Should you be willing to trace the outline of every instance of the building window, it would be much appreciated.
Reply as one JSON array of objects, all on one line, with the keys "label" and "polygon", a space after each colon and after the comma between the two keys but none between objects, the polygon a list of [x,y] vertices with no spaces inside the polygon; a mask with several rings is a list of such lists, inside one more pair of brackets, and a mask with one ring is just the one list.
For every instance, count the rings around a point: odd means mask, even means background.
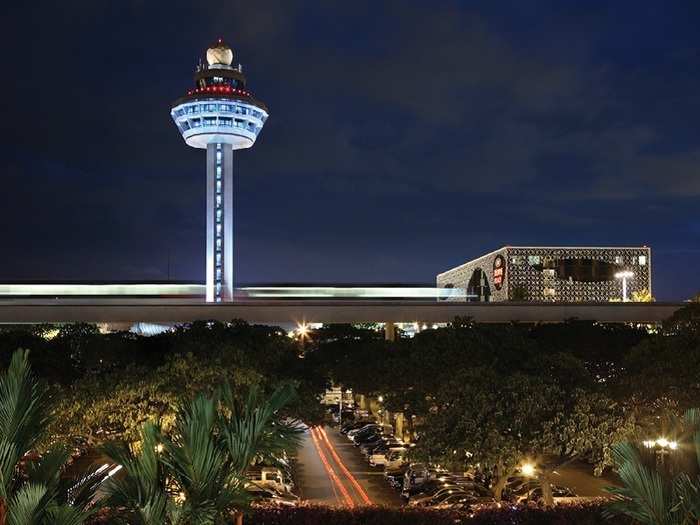
[{"label": "building window", "polygon": [[514,256],[512,257],[511,258],[511,264],[518,266],[522,264],[523,260],[522,256]]},{"label": "building window", "polygon": [[645,266],[647,263],[647,257],[644,255],[640,255],[638,259],[640,267],[641,266]]},{"label": "building window", "polygon": [[541,264],[541,257],[536,255],[531,255],[529,256],[528,257],[528,264],[532,266]]},{"label": "building window", "polygon": [[615,256],[615,263],[618,264],[623,264],[623,257],[621,256]]}]

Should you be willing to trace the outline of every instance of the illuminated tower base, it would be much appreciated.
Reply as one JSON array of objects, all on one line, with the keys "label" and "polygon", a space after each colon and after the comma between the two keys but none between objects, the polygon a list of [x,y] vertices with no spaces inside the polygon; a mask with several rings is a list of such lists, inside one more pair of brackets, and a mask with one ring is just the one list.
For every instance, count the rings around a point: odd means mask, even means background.
[{"label": "illuminated tower base", "polygon": [[206,301],[211,302],[232,301],[235,284],[233,262],[233,151],[252,147],[268,116],[267,107],[249,92],[241,66],[232,67],[233,51],[220,40],[207,50],[206,63],[198,66],[195,76],[196,87],[175,102],[171,109],[171,115],[187,145],[207,150],[206,197]]},{"label": "illuminated tower base", "polygon": [[207,213],[206,254],[206,298],[207,302],[218,301],[229,301],[233,299],[234,278],[233,267],[233,152],[232,145],[224,143],[209,143],[207,149],[206,209]]}]

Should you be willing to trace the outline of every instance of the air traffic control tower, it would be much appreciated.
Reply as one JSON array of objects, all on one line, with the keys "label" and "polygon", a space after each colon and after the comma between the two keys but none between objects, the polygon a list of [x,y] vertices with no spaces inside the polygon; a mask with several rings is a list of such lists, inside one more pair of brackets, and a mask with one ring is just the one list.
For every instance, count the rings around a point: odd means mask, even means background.
[{"label": "air traffic control tower", "polygon": [[220,39],[206,51],[206,63],[199,62],[194,76],[195,87],[172,105],[171,115],[187,145],[207,150],[206,191],[206,302],[232,301],[233,297],[234,282],[233,265],[233,151],[252,147],[268,116],[267,107],[253,96],[248,89],[241,65],[233,66],[234,54],[231,48]]}]

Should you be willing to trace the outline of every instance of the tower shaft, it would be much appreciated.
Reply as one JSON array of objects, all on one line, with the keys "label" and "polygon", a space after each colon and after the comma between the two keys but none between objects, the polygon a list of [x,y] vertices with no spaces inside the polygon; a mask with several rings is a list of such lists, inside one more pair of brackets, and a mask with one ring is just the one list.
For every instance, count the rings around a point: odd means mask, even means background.
[{"label": "tower shaft", "polygon": [[231,144],[221,143],[208,143],[207,148],[206,206],[207,215],[206,252],[206,300],[210,302],[231,301],[233,297],[234,281],[233,238],[233,148]]}]

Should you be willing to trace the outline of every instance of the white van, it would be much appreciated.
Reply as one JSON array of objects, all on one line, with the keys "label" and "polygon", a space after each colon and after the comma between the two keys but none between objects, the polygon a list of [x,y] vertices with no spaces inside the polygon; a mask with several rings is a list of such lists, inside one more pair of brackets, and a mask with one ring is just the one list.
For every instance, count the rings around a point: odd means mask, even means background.
[{"label": "white van", "polygon": [[292,489],[291,483],[285,482],[283,473],[279,468],[263,466],[264,467],[251,467],[246,473],[246,477],[254,484],[260,487],[266,488],[264,487],[272,488],[281,493],[289,493]]},{"label": "white van", "polygon": [[406,460],[406,456],[407,448],[399,448],[397,449],[391,449],[385,456],[384,464],[385,470],[396,470],[400,468],[405,464]]}]

